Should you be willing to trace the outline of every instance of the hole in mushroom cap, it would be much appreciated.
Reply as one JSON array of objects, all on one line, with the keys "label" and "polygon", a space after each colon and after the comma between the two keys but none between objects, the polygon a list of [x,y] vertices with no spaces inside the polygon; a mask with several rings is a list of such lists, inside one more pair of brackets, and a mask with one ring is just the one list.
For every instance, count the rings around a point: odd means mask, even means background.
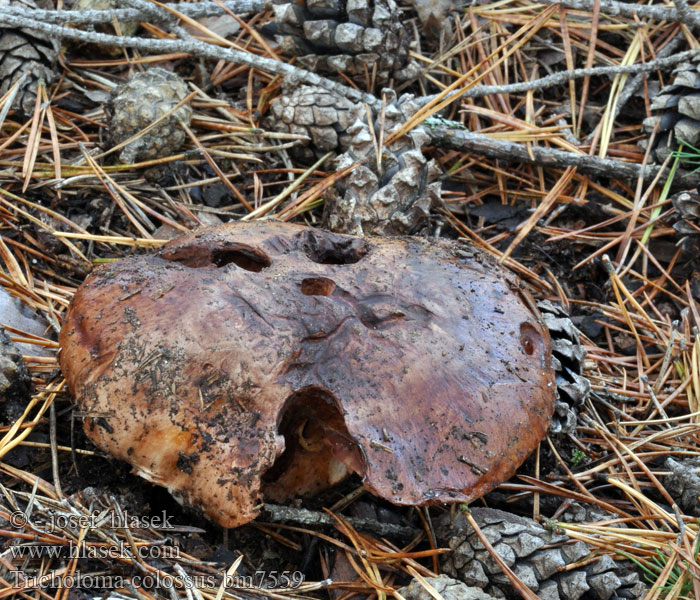
[{"label": "hole in mushroom cap", "polygon": [[361,452],[348,433],[343,417],[337,407],[334,396],[324,388],[310,387],[295,392],[287,399],[279,421],[278,432],[285,438],[285,450],[263,477],[263,494],[266,499],[283,501],[292,497],[313,494],[343,480],[354,471],[361,475],[365,472]]},{"label": "hole in mushroom cap", "polygon": [[347,237],[327,232],[305,231],[302,238],[304,250],[308,258],[314,262],[322,264],[342,265],[356,263],[364,257],[368,252],[367,244],[359,238]]},{"label": "hole in mushroom cap", "polygon": [[544,342],[540,334],[536,328],[529,323],[522,323],[520,326],[520,341],[523,349],[527,355],[536,355],[541,356],[544,351]]},{"label": "hole in mushroom cap", "polygon": [[259,272],[271,266],[272,262],[266,253],[250,245],[238,243],[227,243],[220,248],[221,244],[212,245],[213,249],[207,245],[185,245],[172,248],[166,247],[160,256],[165,260],[176,262],[190,268],[199,268],[224,267],[232,263],[245,270],[253,272]]},{"label": "hole in mushroom cap", "polygon": [[259,272],[271,265],[270,259],[263,253],[255,248],[240,246],[239,247],[220,250],[212,252],[211,261],[216,267],[223,267],[232,263],[245,270],[255,272]]},{"label": "hole in mushroom cap", "polygon": [[330,279],[322,277],[317,277],[313,278],[306,278],[301,281],[301,290],[304,295],[328,296],[332,294],[336,285],[334,281]]}]

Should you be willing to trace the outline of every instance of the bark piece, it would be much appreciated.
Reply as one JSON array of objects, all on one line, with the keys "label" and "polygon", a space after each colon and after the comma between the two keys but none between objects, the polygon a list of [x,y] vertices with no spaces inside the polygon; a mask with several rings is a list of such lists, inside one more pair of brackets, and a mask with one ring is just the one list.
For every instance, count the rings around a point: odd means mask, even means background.
[{"label": "bark piece", "polygon": [[285,223],[265,222],[228,224],[173,239],[155,255],[126,258],[95,270],[79,289],[69,309],[60,336],[62,368],[80,410],[86,413],[84,429],[99,447],[132,464],[137,472],[228,528],[256,517],[261,493],[278,500],[316,491],[355,470],[370,491],[396,504],[425,504],[476,499],[510,477],[545,434],[553,409],[555,387],[548,333],[519,289],[517,281],[490,258],[467,244],[415,238],[358,238]]}]

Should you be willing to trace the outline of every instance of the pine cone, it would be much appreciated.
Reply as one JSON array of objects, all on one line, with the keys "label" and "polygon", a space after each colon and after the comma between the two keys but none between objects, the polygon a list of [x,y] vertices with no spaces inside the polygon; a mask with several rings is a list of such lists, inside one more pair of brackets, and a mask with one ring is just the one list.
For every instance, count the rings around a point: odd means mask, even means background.
[{"label": "pine cone", "polygon": [[0,326],[0,399],[3,403],[21,401],[27,397],[29,393],[31,385],[31,380],[30,376],[19,349],[14,345],[9,337],[5,332],[4,328]]},{"label": "pine cone", "polygon": [[[523,582],[543,600],[578,600],[584,598],[599,600],[634,599],[643,597],[644,588],[637,573],[625,568],[605,555],[595,562],[584,567],[565,569],[566,566],[588,556],[590,549],[584,542],[571,540],[568,536],[545,529],[530,519],[490,508],[471,508],[470,511],[486,538],[498,554]],[[470,586],[476,586],[497,597],[514,598],[518,596],[497,564],[485,548],[461,512],[453,522],[447,513],[438,522],[436,532],[438,544],[453,551],[442,556],[442,568],[449,576],[460,579]]]},{"label": "pine cone", "polygon": [[650,133],[658,123],[658,129],[651,155],[659,163],[664,161],[670,153],[676,150],[681,142],[697,147],[700,142],[700,76],[699,65],[694,63],[682,63],[673,70],[673,83],[663,87],[660,92],[653,100],[650,108],[654,114],[643,121],[643,125],[646,132]]},{"label": "pine cone", "polygon": [[671,198],[672,205],[680,218],[673,224],[673,228],[682,236],[677,244],[685,251],[689,253],[692,257],[697,257],[700,252],[700,194],[692,191],[684,191],[674,194]]},{"label": "pine cone", "polygon": [[578,331],[564,310],[560,307],[548,301],[540,301],[538,305],[545,324],[549,330],[552,343],[552,354],[553,366],[556,372],[557,394],[557,400],[553,417],[549,430],[549,434],[572,433],[576,428],[578,413],[590,393],[590,381],[582,375],[585,355],[585,350],[580,343]]},{"label": "pine cone", "polygon": [[[134,75],[129,81],[113,90],[107,105],[109,135],[114,145],[121,143],[145,128],[172,109],[187,96],[187,86],[178,75],[161,68],[152,68],[145,72]],[[120,157],[121,162],[130,164],[140,160],[152,159],[174,153],[182,146],[186,138],[186,134],[180,126],[180,121],[189,125],[192,114],[191,106],[185,104],[159,123],[155,128],[147,132],[128,144],[121,150]]]},{"label": "pine cone", "polygon": [[[56,79],[56,73],[53,68],[56,61],[59,47],[58,42],[45,34],[27,29],[4,28],[0,30],[0,95],[5,94],[13,84],[26,75],[26,78],[15,99],[13,106],[26,114],[30,114],[34,112],[38,84],[41,79],[48,86]],[[34,0],[0,0],[0,7],[14,6],[34,10],[38,8]]]},{"label": "pine cone", "polygon": [[409,58],[409,34],[400,21],[400,13],[394,0],[306,0],[302,3],[281,2],[274,6],[277,39],[284,51],[299,57],[297,62],[300,66],[313,72],[342,73],[351,77],[372,77],[375,68],[374,82],[384,86],[392,78],[398,81],[414,78],[419,70],[416,62]]},{"label": "pine cone", "polygon": [[270,106],[270,113],[265,125],[269,128],[279,132],[305,135],[310,138],[310,143],[295,149],[300,158],[307,159],[319,158],[327,152],[339,150],[343,152],[348,149],[351,136],[347,131],[352,123],[356,120],[362,108],[360,104],[355,104],[343,97],[316,86],[301,85],[290,90],[285,90],[282,95],[274,99]]},{"label": "pine cone", "polygon": [[696,516],[700,516],[700,457],[693,457],[676,460],[669,457],[665,462],[664,467],[672,473],[664,477],[663,482],[664,487],[686,513]]},{"label": "pine cone", "polygon": [[[425,581],[435,589],[443,600],[498,600],[479,588],[466,586],[463,582],[453,579],[445,575],[441,575],[437,577],[426,577]],[[397,590],[404,600],[433,600],[433,597],[419,580],[414,579],[409,585]]]},{"label": "pine cone", "polygon": [[[621,519],[620,515],[616,513],[612,513],[602,510],[596,505],[589,504],[585,503],[571,502],[566,510],[559,517],[559,522],[572,523],[585,523],[600,522],[615,519]],[[617,523],[611,523],[609,527],[621,527],[624,525]]]},{"label": "pine cone", "polygon": [[[381,166],[377,165],[374,139],[367,123],[358,119],[347,131],[351,136],[350,149],[336,160],[336,169],[341,170],[355,163],[360,163],[337,187],[340,194],[325,203],[324,226],[335,232],[359,235],[407,235],[419,233],[428,227],[431,209],[440,204],[440,172],[435,162],[424,157],[422,147],[428,144],[429,137],[422,127],[415,128],[388,148],[383,146],[381,153]],[[384,112],[384,138],[403,124],[417,110],[412,102],[413,96],[409,94],[403,95],[398,101],[393,90],[384,89],[387,102]],[[376,136],[383,126],[375,115],[373,126]]]}]

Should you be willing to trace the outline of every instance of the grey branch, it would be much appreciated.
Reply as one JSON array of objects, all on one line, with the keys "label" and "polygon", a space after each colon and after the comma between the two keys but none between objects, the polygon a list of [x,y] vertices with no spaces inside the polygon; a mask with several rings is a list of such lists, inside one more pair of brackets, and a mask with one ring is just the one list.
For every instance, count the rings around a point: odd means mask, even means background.
[{"label": "grey branch", "polygon": [[[679,63],[692,60],[700,55],[700,49],[695,49],[669,56],[664,56],[648,62],[625,66],[621,65],[601,67],[583,68],[571,70],[560,71],[541,78],[529,81],[510,84],[485,86],[487,85],[474,86],[461,95],[458,89],[450,94],[467,98],[477,98],[494,94],[519,93],[535,90],[540,90],[559,85],[563,85],[572,79],[580,79],[584,77],[607,76],[613,77],[620,74],[639,74],[675,66]],[[422,96],[416,99],[418,106],[423,106],[434,99],[436,95]]]},{"label": "grey branch", "polygon": [[[633,18],[637,16],[641,19],[652,19],[658,21],[668,21],[682,23],[694,27],[700,26],[700,13],[692,10],[687,12],[680,8],[680,2],[677,9],[658,5],[653,6],[621,2],[614,0],[599,0],[600,12],[610,16],[625,16]],[[536,0],[536,2],[549,5],[559,3],[566,8],[588,11],[592,9],[597,0]]]},{"label": "grey branch", "polygon": [[[349,87],[292,65],[246,52],[225,48],[194,40],[174,40],[125,37],[80,30],[8,13],[8,9],[1,9],[0,14],[0,26],[28,28],[51,36],[120,47],[130,47],[145,51],[166,53],[175,52],[184,52],[203,57],[218,60],[222,59],[284,76],[290,80],[319,86],[345,97],[352,101],[366,103],[379,111],[381,103],[374,95]],[[600,76],[615,76],[621,74],[637,74],[670,67],[699,56],[700,49],[694,49],[667,57],[663,57],[641,64],[585,68],[562,71],[531,81],[499,86],[475,86],[464,93],[463,97],[481,97],[492,94],[515,93],[544,89],[557,85],[563,85],[571,79]],[[264,0],[237,0],[228,3],[239,6],[264,6]],[[213,3],[177,4],[178,8],[186,6],[201,7],[208,5],[218,6]],[[428,102],[432,97],[424,97],[420,103]],[[111,11],[110,19],[120,11]],[[588,0],[569,0],[573,2],[588,2]],[[118,9],[134,11],[138,9]],[[546,3],[551,0],[539,0]]]},{"label": "grey branch", "polygon": [[[657,165],[649,165],[644,168],[639,164],[574,153],[556,149],[533,146],[527,147],[523,144],[496,139],[461,128],[461,124],[455,123],[451,126],[451,122],[440,119],[427,119],[425,123],[425,131],[430,135],[432,144],[441,147],[489,157],[512,163],[526,163],[546,167],[564,169],[568,167],[576,167],[579,172],[597,177],[626,180],[636,180],[641,176],[646,181],[653,179],[661,168]],[[674,186],[687,189],[700,184],[700,177],[696,174],[684,177],[679,172],[674,180]]]},{"label": "grey branch", "polygon": [[206,58],[229,61],[234,63],[247,65],[265,72],[282,75],[292,82],[296,81],[318,86],[345,97],[354,102],[363,102],[375,107],[380,106],[380,102],[374,95],[360,91],[320,76],[310,71],[293,66],[284,62],[229,48],[225,48],[197,40],[171,40],[117,36],[34,21],[0,12],[0,26],[31,29],[54,37],[79,40],[83,42],[103,44],[119,47],[129,47],[151,52],[164,53],[183,52]]},{"label": "grey branch", "polygon": [[[70,10],[52,10],[30,9],[24,8],[20,5],[0,6],[0,15],[16,16],[34,20],[47,24],[59,24],[63,23],[82,24],[90,24],[111,23],[114,18],[122,22],[146,20],[154,14],[152,10],[147,11],[137,8],[122,8],[111,10],[90,10],[86,11]],[[192,18],[199,18],[223,14],[224,10],[216,2],[197,2],[195,3],[166,4],[167,7],[174,9]],[[269,7],[269,0],[227,0],[223,4],[237,15],[245,15],[262,11]]]},{"label": "grey branch", "polygon": [[660,58],[644,63],[629,65],[620,65],[601,67],[583,68],[562,71],[531,81],[506,85],[482,86],[476,86],[465,93],[462,97],[479,97],[499,93],[516,93],[542,89],[567,83],[570,79],[580,79],[584,77],[613,76],[624,74],[637,74],[672,67],[682,62],[689,61],[700,55],[700,49],[694,49],[666,57]]}]

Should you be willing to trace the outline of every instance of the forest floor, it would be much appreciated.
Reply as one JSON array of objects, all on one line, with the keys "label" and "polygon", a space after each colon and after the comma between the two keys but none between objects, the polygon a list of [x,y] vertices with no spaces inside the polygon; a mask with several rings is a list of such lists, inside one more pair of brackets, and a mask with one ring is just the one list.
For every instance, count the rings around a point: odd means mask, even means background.
[{"label": "forest floor", "polygon": [[[52,77],[37,83],[38,102],[25,102],[24,79],[0,98],[0,291],[18,300],[38,331],[17,322],[3,322],[10,337],[20,344],[33,382],[31,400],[4,406],[0,434],[0,537],[0,597],[75,599],[105,594],[142,600],[159,596],[219,600],[244,594],[306,598],[386,597],[411,580],[439,573],[441,557],[430,523],[450,507],[419,509],[393,506],[364,493],[357,478],[287,508],[270,506],[256,522],[227,531],[179,506],[166,491],[131,474],[129,465],[106,456],[85,437],[57,361],[58,333],[73,294],[95,266],[124,256],[151,253],[173,235],[216,223],[271,217],[321,227],[325,204],[341,177],[330,160],[311,166],[325,152],[296,152],[310,141],[276,133],[269,120],[271,101],[287,92],[282,79],[290,75],[381,112],[382,87],[374,74],[309,76],[272,39],[273,10],[259,2],[236,15],[187,17],[177,10],[167,19],[147,2],[126,3],[140,24],[120,49],[88,28],[64,27],[71,19],[36,19],[63,39]],[[641,143],[653,135],[642,126],[660,89],[674,81],[674,67],[694,61],[698,16],[685,2],[640,5],[603,1],[502,0],[491,4],[418,0],[400,3],[400,22],[409,34],[411,58],[420,68],[411,80],[386,82],[385,86],[422,98],[422,110],[400,133],[429,124],[430,140],[422,151],[440,167],[441,203],[431,208],[429,234],[451,239],[466,238],[516,273],[536,299],[549,299],[568,311],[586,351],[583,373],[592,386],[572,431],[546,437],[513,479],[473,505],[492,506],[555,525],[570,538],[588,544],[594,556],[605,553],[638,569],[648,587],[647,598],[700,598],[698,469],[700,422],[699,262],[700,212],[692,197],[685,204],[671,201],[675,193],[697,190],[693,150],[672,154],[660,169]],[[186,81],[193,114],[183,147],[163,157],[126,164],[112,151],[104,104],[113,88],[133,74],[157,65],[177,73]],[[74,527],[67,515],[89,514],[92,505],[151,517],[167,513],[177,525],[167,536],[146,528],[118,534],[126,546],[178,547],[177,558],[124,556],[110,561],[72,557],[19,559],[7,553],[13,544],[28,542],[65,547],[69,540],[107,541],[108,533]],[[213,578],[198,587],[170,592],[133,583],[136,573]],[[46,584],[76,572],[124,577],[117,591]],[[232,573],[263,574],[261,579],[239,589],[219,590],[220,575],[233,565]],[[50,513],[65,516],[61,533],[40,533],[33,525]],[[669,485],[668,456],[676,460],[688,489]],[[563,518],[572,507],[599,508],[597,520]],[[396,536],[367,525],[367,521],[394,523]],[[0,27],[12,27],[11,13],[1,8]],[[282,571],[292,579],[292,588],[278,589]],[[27,518],[15,523],[18,509]]]}]

